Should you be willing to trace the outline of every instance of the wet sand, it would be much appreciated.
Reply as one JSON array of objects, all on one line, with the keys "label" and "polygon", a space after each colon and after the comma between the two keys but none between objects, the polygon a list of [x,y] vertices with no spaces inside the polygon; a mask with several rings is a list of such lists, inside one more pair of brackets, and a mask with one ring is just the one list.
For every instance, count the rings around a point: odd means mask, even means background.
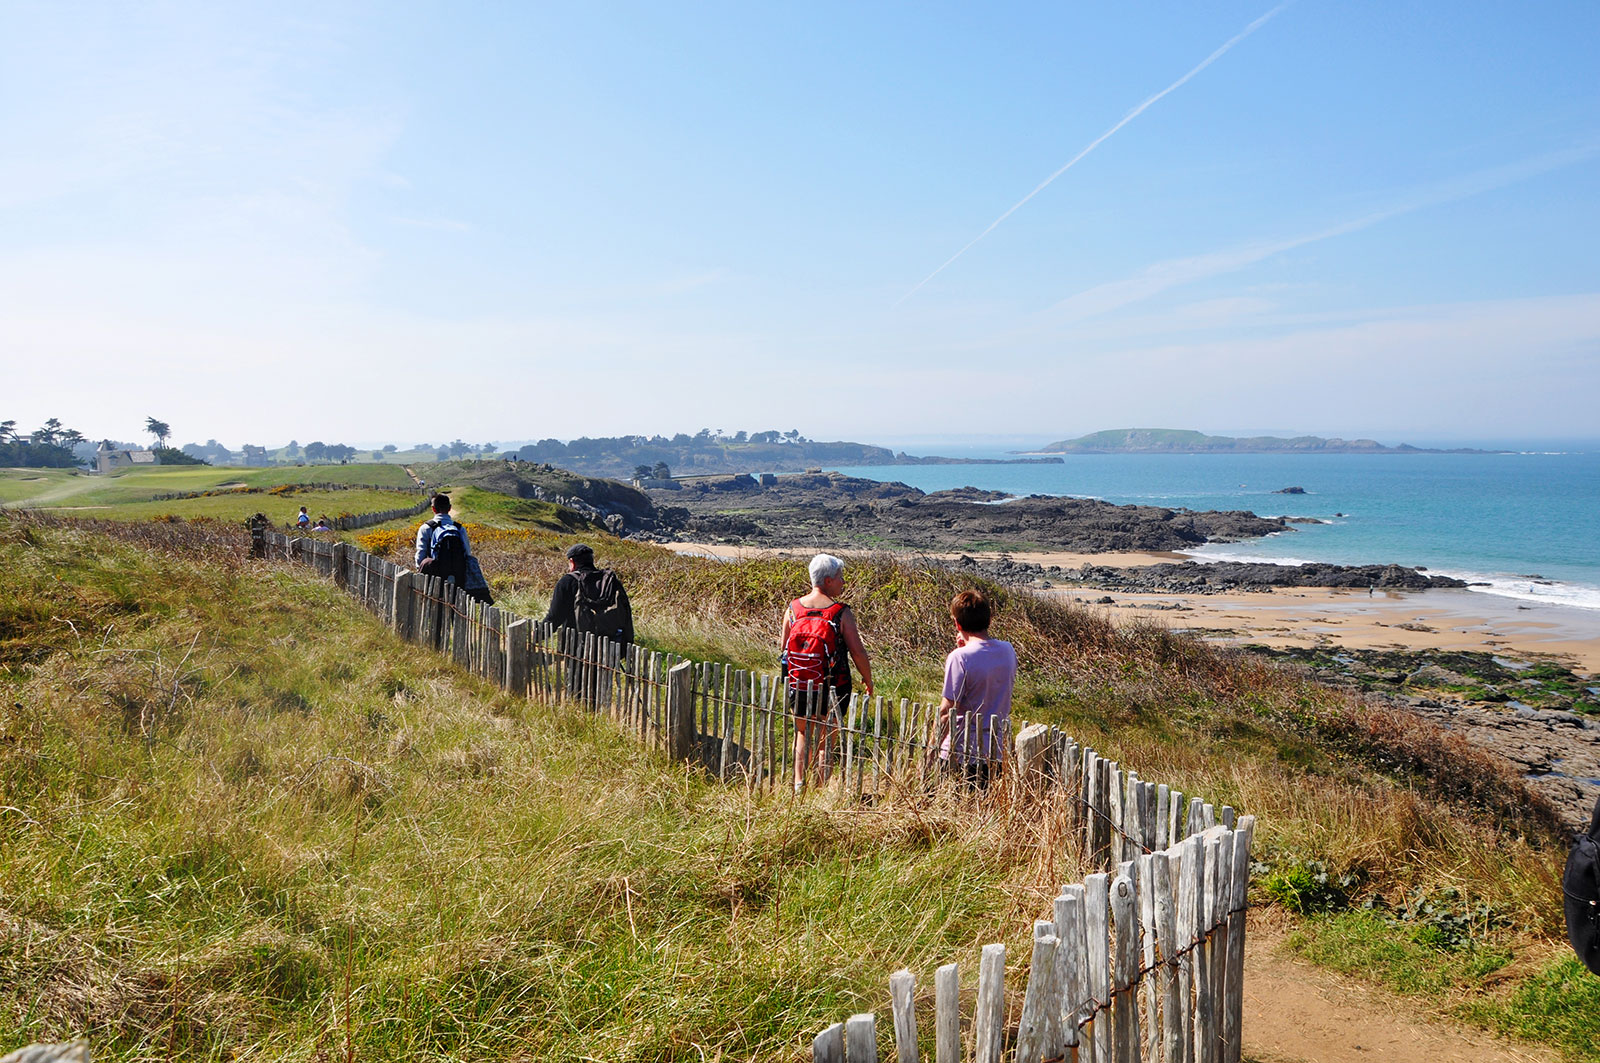
[{"label": "wet sand", "polygon": [[[1302,588],[1277,588],[1273,592],[1206,595],[1105,592],[1060,586],[1044,592],[1102,611],[1119,621],[1154,620],[1213,641],[1230,644],[1257,643],[1278,647],[1308,647],[1331,644],[1357,649],[1456,650],[1504,653],[1517,657],[1549,657],[1585,673],[1600,672],[1600,611],[1527,603],[1466,590],[1381,591],[1369,596],[1365,590]],[[1112,597],[1114,604],[1092,604],[1105,597]]]}]

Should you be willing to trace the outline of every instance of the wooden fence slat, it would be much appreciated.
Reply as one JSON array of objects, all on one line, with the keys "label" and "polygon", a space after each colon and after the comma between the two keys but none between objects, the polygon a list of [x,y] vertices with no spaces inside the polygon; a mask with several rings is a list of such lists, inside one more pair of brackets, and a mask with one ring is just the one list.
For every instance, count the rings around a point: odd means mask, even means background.
[{"label": "wooden fence slat", "polygon": [[908,969],[901,969],[890,975],[890,984],[897,1063],[919,1063],[917,1040],[917,1025],[914,1005],[915,985],[915,975]]},{"label": "wooden fence slat", "polygon": [[1228,964],[1225,976],[1225,1001],[1223,1007],[1223,1063],[1240,1063],[1242,1055],[1242,1019],[1245,941],[1250,853],[1255,823],[1255,816],[1245,815],[1239,818],[1235,833],[1227,919]]},{"label": "wooden fence slat", "polygon": [[1204,848],[1198,835],[1190,835],[1182,845],[1178,905],[1179,943],[1183,950],[1179,967],[1180,996],[1189,1005],[1183,1011],[1183,1063],[1195,1063],[1198,1034],[1195,1009],[1198,998],[1198,948],[1202,932],[1198,922],[1203,891]]},{"label": "wooden fence slat", "polygon": [[875,1014],[863,1013],[852,1016],[845,1024],[846,1056],[850,1063],[877,1063],[876,1026]]},{"label": "wooden fence slat", "polygon": [[1098,1063],[1111,1063],[1112,1024],[1106,1011],[1111,1001],[1109,898],[1109,876],[1105,873],[1095,873],[1085,877],[1085,936],[1087,967],[1087,987],[1093,1015],[1085,1030],[1092,1040],[1092,1059]]},{"label": "wooden fence slat", "polygon": [[1005,945],[997,943],[983,946],[981,955],[977,996],[974,1015],[975,1037],[974,1063],[999,1063],[1005,1032],[1004,989]]},{"label": "wooden fence slat", "polygon": [[1111,900],[1115,926],[1114,993],[1113,1005],[1114,1063],[1142,1063],[1141,1040],[1136,987],[1139,964],[1139,903],[1133,880],[1125,875],[1116,879],[1111,888]]},{"label": "wooden fence slat", "polygon": [[1084,943],[1084,888],[1080,883],[1065,887],[1054,903],[1054,914],[1058,937],[1061,943],[1057,956],[1061,994],[1061,1044],[1060,1055],[1067,1059],[1074,1058],[1072,1049],[1079,1045],[1078,1025],[1087,994],[1086,951]]},{"label": "wooden fence slat", "polygon": [[1214,1063],[1220,1063],[1223,1053],[1223,1017],[1228,939],[1226,928],[1232,878],[1234,832],[1218,825],[1213,843],[1216,867],[1214,887],[1210,890],[1211,910],[1209,914],[1210,936],[1210,981],[1212,994],[1211,1037],[1212,1042],[1211,1059]]},{"label": "wooden fence slat", "polygon": [[1176,918],[1177,906],[1174,891],[1174,875],[1175,849],[1153,854],[1151,865],[1151,884],[1154,900],[1156,945],[1160,966],[1156,973],[1157,990],[1161,999],[1159,1052],[1151,1058],[1164,1063],[1182,1063],[1182,1030],[1180,1012],[1189,1002],[1179,999],[1176,954],[1178,948]]},{"label": "wooden fence slat", "polygon": [[936,1007],[935,1029],[936,1035],[936,1050],[935,1063],[962,1063],[962,1046],[960,1036],[959,993],[959,968],[955,962],[938,967],[935,977]]},{"label": "wooden fence slat", "polygon": [[835,1023],[824,1030],[814,1038],[812,1048],[813,1063],[845,1063],[845,1029],[843,1023]]},{"label": "wooden fence slat", "polygon": [[[1153,881],[1154,853],[1143,853],[1134,861],[1136,886],[1139,904],[1138,913],[1141,969],[1152,974],[1140,979],[1141,1006],[1144,1019],[1142,1026],[1144,1059],[1154,1061],[1159,1060],[1159,1047],[1161,1027],[1157,1020],[1160,1004],[1158,979],[1155,975],[1157,956],[1157,931],[1155,909],[1156,890]],[[1149,787],[1149,796],[1154,796],[1154,787]]]},{"label": "wooden fence slat", "polygon": [[1030,971],[1017,1036],[1016,1063],[1036,1063],[1055,1056],[1061,1043],[1060,1014],[1061,1010],[1057,960],[1060,944],[1053,922],[1036,923]]}]

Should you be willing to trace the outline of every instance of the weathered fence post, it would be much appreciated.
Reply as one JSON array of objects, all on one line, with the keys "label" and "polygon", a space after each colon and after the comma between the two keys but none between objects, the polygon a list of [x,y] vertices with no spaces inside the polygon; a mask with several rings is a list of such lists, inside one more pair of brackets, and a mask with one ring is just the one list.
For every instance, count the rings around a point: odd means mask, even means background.
[{"label": "weathered fence post", "polygon": [[1035,1063],[1056,1057],[1061,1044],[1060,1014],[1061,1010],[1061,990],[1057,960],[1060,943],[1053,922],[1036,922],[1031,965],[1017,1037],[1016,1063]]},{"label": "weathered fence post", "polygon": [[1136,988],[1139,969],[1139,921],[1138,902],[1133,881],[1127,877],[1119,877],[1112,885],[1111,893],[1115,938],[1113,1016],[1116,1063],[1137,1063],[1141,1058],[1141,1036]]},{"label": "weathered fence post", "polygon": [[891,997],[896,1045],[896,1063],[919,1063],[917,1040],[917,1025],[914,1007],[915,975],[908,969],[901,969],[890,976]]},{"label": "weathered fence post", "polygon": [[514,696],[527,698],[529,690],[529,653],[531,620],[522,617],[510,624],[505,631],[505,662],[506,668],[505,685]]},{"label": "weathered fence post", "polygon": [[844,1063],[844,1025],[836,1022],[814,1038],[812,1049],[813,1063]]},{"label": "weathered fence post", "polygon": [[1227,917],[1227,968],[1225,976],[1225,1004],[1223,1018],[1223,1063],[1240,1063],[1242,1052],[1242,1015],[1246,914],[1250,852],[1255,822],[1255,816],[1245,815],[1238,819],[1234,841],[1232,869]]},{"label": "weathered fence post", "polygon": [[863,1013],[852,1016],[845,1025],[846,1045],[846,1053],[849,1063],[878,1063],[876,1042],[875,1017],[874,1013]]},{"label": "weathered fence post", "polygon": [[976,1029],[974,1060],[978,1063],[999,1063],[1005,1035],[1004,976],[1006,950],[1004,944],[987,944],[982,949],[974,1021]]},{"label": "weathered fence post", "polygon": [[687,759],[690,755],[696,737],[696,726],[693,714],[693,662],[684,661],[672,667],[667,676],[667,722],[669,755],[676,759]]},{"label": "weathered fence post", "polygon": [[952,963],[938,967],[935,977],[936,1005],[936,1052],[935,1063],[961,1063],[960,1019],[959,1014],[959,969],[957,964]]}]

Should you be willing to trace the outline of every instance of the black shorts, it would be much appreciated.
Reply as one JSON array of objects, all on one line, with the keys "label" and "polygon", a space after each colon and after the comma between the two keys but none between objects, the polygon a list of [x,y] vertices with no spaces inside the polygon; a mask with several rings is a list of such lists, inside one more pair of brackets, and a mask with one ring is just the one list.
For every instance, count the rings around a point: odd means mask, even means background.
[{"label": "black shorts", "polygon": [[787,687],[785,704],[786,710],[795,717],[812,718],[826,718],[831,708],[837,707],[841,718],[849,701],[850,688],[826,687],[810,691]]}]

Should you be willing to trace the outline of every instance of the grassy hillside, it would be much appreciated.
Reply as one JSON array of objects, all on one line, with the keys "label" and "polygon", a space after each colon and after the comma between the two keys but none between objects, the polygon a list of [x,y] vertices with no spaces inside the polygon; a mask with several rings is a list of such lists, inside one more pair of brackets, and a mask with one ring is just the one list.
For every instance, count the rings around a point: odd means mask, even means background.
[{"label": "grassy hillside", "polygon": [[[906,962],[925,970],[988,939],[1019,939],[1049,886],[1074,871],[1054,844],[1044,867],[1036,839],[1010,835],[993,819],[959,820],[934,805],[906,815],[757,800],[640,751],[601,723],[512,701],[391,637],[325,582],[242,560],[238,545],[198,526],[81,528],[17,521],[0,525],[0,556],[15,592],[0,604],[0,849],[0,1045],[90,1033],[99,1059],[209,1058],[608,1059],[794,1058],[819,1027],[879,996],[886,972]],[[199,560],[174,566],[166,535]]]},{"label": "grassy hillside", "polygon": [[[241,541],[200,525],[74,525],[28,519],[0,523],[0,559],[13,589],[0,606],[0,894],[0,1045],[91,1028],[113,1058],[363,1056],[639,1059],[790,1058],[821,1024],[881,1000],[886,973],[904,963],[924,973],[990,939],[1020,944],[1047,895],[1078,872],[1073,844],[1027,831],[1000,806],[976,817],[919,799],[865,810],[749,797],[639,751],[596,722],[514,702],[389,636],[330,587],[296,571],[243,562]],[[1418,993],[1436,1007],[1591,1057],[1600,1044],[1600,984],[1561,957],[1557,871],[1565,850],[1525,789],[1463,743],[1285,672],[1146,627],[1119,630],[1090,615],[989,586],[1001,605],[996,632],[1016,644],[1025,667],[1018,712],[1063,723],[1143,774],[1255,813],[1260,824],[1253,900],[1285,909],[1305,955]],[[716,563],[585,533],[629,583],[644,642],[770,669],[777,609],[806,582],[799,562]],[[883,561],[855,563],[846,574],[885,692],[926,696],[947,647],[943,605],[958,584],[950,572]],[[474,538],[503,603],[538,616],[570,534],[485,525]]]}]

